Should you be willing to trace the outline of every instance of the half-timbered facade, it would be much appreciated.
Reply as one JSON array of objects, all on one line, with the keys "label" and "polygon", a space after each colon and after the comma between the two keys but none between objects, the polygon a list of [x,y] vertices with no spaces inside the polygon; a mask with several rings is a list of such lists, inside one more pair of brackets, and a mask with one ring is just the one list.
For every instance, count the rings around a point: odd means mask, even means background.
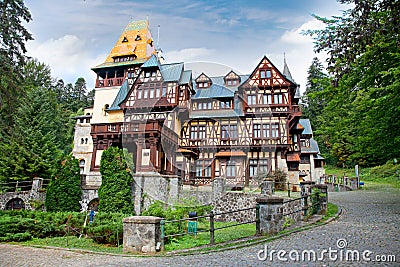
[{"label": "half-timbered facade", "polygon": [[239,188],[256,182],[254,176],[281,169],[288,173],[290,182],[298,183],[299,179],[307,179],[301,174],[303,169],[318,166],[318,162],[313,165],[302,165],[302,143],[307,136],[301,135],[305,127],[300,121],[301,111],[299,105],[300,94],[299,87],[293,80],[285,60],[283,72],[279,71],[267,57],[263,57],[250,75],[240,75],[232,71],[223,76],[213,77],[207,75],[207,69],[197,77],[192,77],[192,70],[186,70],[184,63],[165,64],[154,48],[147,21],[131,22],[121,35],[105,62],[93,68],[97,75],[95,90],[95,102],[90,114],[76,118],[82,133],[90,130],[89,146],[85,147],[91,152],[79,150],[81,138],[76,132],[74,154],[86,163],[81,172],[86,175],[88,181],[98,181],[97,186],[101,183],[99,168],[102,152],[110,146],[125,147],[133,156],[136,174],[154,173],[181,177],[184,184],[197,185],[209,185],[217,176],[226,179],[226,184]]},{"label": "half-timbered facade", "polygon": [[[216,177],[224,177],[227,183],[235,187],[241,187],[253,182],[252,177],[262,173],[266,174],[279,168],[289,172],[293,181],[298,181],[298,169],[300,158],[300,132],[297,127],[301,113],[298,103],[298,85],[293,82],[289,72],[287,77],[278,70],[265,56],[250,75],[238,75],[232,71],[223,77],[209,77],[203,72],[194,82],[196,93],[192,98],[189,120],[184,123],[181,133],[181,148],[195,152],[188,155],[186,160],[192,164],[190,168],[187,162],[185,172],[182,177],[186,183],[202,185],[208,184]],[[192,170],[192,174],[186,170]]]}]

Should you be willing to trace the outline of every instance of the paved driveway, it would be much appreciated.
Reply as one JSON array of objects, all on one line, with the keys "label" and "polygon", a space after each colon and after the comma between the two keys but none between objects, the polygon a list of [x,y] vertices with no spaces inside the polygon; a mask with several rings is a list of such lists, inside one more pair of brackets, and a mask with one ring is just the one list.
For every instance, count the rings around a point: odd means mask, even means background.
[{"label": "paved driveway", "polygon": [[[330,200],[344,208],[342,216],[337,220],[329,224],[291,235],[287,237],[264,244],[256,245],[234,250],[191,256],[153,257],[132,257],[85,254],[70,251],[12,246],[0,243],[0,266],[7,266],[191,266],[329,266],[400,266],[400,238],[399,234],[400,210],[400,190],[391,188],[378,187],[370,190],[361,190],[353,192],[333,193],[329,195]],[[390,257],[395,254],[397,262],[387,263],[368,261],[380,256],[382,259]],[[270,254],[273,250],[277,251],[282,250],[279,261],[277,252]],[[361,261],[351,261],[357,258],[358,254]],[[269,261],[272,254],[273,262]]]}]

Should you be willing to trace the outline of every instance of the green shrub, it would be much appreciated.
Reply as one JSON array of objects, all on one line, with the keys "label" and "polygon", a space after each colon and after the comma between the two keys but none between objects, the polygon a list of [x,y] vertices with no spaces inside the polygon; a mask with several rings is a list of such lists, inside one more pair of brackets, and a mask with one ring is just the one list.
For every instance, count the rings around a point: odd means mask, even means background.
[{"label": "green shrub", "polygon": [[134,214],[134,209],[131,191],[131,186],[133,179],[130,173],[126,159],[123,150],[116,147],[110,147],[102,153],[100,166],[100,170],[102,177],[102,183],[99,189],[99,211],[112,213],[113,212],[121,212],[129,214]]},{"label": "green shrub", "polygon": [[60,163],[58,164],[57,169],[55,173],[52,178],[52,180],[47,189],[45,204],[46,210],[51,212],[60,211],[73,211],[77,212],[81,210],[80,200],[82,196],[80,171],[79,164],[78,160],[70,154]]},{"label": "green shrub", "polygon": [[68,235],[75,236],[86,235],[98,243],[115,245],[122,242],[123,226],[122,219],[129,216],[122,213],[97,213],[93,222],[89,224],[88,217],[86,227],[84,227],[84,222],[86,217],[86,213],[68,212],[39,212],[22,210],[20,211],[0,211],[0,242],[13,241],[19,241],[28,240],[32,238],[41,238],[63,236]]}]

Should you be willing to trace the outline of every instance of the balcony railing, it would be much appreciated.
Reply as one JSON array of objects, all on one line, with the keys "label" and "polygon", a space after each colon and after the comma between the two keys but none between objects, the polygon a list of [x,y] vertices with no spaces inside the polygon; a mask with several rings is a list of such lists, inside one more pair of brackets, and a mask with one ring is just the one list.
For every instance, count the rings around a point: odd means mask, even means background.
[{"label": "balcony railing", "polygon": [[115,78],[99,79],[96,82],[96,88],[107,87],[117,86],[121,86],[123,83],[125,79],[125,77],[119,77]]}]

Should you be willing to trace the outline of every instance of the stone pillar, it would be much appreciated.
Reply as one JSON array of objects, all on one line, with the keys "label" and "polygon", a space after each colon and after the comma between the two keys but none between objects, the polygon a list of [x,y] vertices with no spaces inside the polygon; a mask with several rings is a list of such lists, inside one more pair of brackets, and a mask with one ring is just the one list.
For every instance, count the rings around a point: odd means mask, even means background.
[{"label": "stone pillar", "polygon": [[123,219],[123,252],[150,253],[154,253],[161,250],[161,232],[160,223],[162,218],[151,216],[131,216]]},{"label": "stone pillar", "polygon": [[259,223],[257,223],[257,234],[262,235],[273,234],[277,233],[281,231],[283,226],[283,198],[279,197],[271,196],[261,196],[256,199],[257,204],[258,208],[258,213],[257,211]]},{"label": "stone pillar", "polygon": [[262,183],[260,185],[261,191],[261,195],[266,196],[272,196],[274,193],[274,180],[272,179],[267,179],[269,178],[265,179],[264,179]]},{"label": "stone pillar", "polygon": [[182,184],[181,177],[175,176],[171,176],[169,179],[169,191],[168,200],[170,203],[178,200],[181,192],[182,186]]},{"label": "stone pillar", "polygon": [[312,187],[315,183],[314,181],[302,181],[301,183],[300,181],[301,195],[302,197],[311,195]]},{"label": "stone pillar", "polygon": [[321,194],[319,197],[319,214],[326,215],[328,202],[328,185],[324,184],[315,184],[313,188],[319,189]]},{"label": "stone pillar", "polygon": [[39,192],[39,191],[42,187],[43,182],[43,178],[35,177],[33,179],[32,185],[31,192],[35,192],[35,193]]},{"label": "stone pillar", "polygon": [[350,186],[352,190],[357,190],[358,188],[358,179],[356,178],[350,178]]},{"label": "stone pillar", "polygon": [[226,182],[224,178],[214,178],[214,180],[212,182],[213,202],[220,198],[224,195],[226,191],[225,190],[225,182]]}]

